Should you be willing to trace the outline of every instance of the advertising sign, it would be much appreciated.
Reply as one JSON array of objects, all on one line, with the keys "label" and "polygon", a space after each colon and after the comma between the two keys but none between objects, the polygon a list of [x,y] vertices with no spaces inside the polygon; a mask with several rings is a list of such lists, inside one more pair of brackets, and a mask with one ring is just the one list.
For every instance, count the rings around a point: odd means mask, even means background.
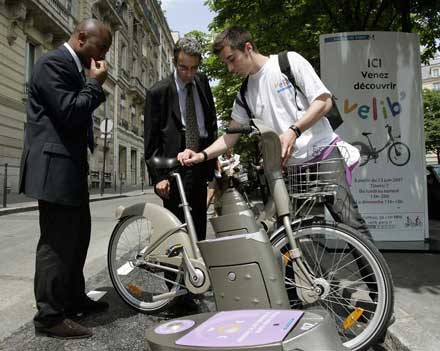
[{"label": "advertising sign", "polygon": [[352,191],[362,213],[376,241],[411,241],[424,240],[428,235],[424,136],[421,82],[420,48],[417,34],[411,33],[381,32],[352,32],[321,35],[320,42],[321,78],[336,98],[338,107],[344,122],[336,131],[344,140],[357,147],[361,154],[360,166],[354,171]]}]

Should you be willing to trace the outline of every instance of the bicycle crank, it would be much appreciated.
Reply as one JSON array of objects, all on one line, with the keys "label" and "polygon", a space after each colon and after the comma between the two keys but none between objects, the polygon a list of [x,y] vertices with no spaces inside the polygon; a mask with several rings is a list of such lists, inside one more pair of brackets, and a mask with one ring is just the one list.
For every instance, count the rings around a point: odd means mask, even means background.
[{"label": "bicycle crank", "polygon": [[204,263],[191,259],[191,263],[193,267],[193,275],[195,272],[196,276],[190,276],[190,271],[186,270],[184,278],[184,283],[186,287],[191,293],[196,294],[200,294],[204,293],[208,290],[210,286],[210,282],[208,274],[205,267]]},{"label": "bicycle crank", "polygon": [[185,248],[183,245],[176,245],[170,249],[168,253],[168,257],[175,257],[181,254],[183,259],[183,264],[185,272],[184,279],[184,283],[186,287],[191,293],[196,294],[201,294],[207,291],[210,286],[210,282],[208,274],[204,263],[197,260],[189,257]]}]

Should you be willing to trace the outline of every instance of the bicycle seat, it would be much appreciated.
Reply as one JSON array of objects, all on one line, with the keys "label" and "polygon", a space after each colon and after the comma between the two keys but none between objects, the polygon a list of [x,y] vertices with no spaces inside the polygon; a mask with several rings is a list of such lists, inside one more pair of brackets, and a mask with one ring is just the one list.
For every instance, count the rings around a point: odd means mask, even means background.
[{"label": "bicycle seat", "polygon": [[362,135],[367,136],[373,134],[370,132],[363,132]]},{"label": "bicycle seat", "polygon": [[180,162],[175,157],[171,158],[170,158],[154,156],[147,160],[147,164],[152,167],[158,169],[172,169],[177,168],[180,166]]}]

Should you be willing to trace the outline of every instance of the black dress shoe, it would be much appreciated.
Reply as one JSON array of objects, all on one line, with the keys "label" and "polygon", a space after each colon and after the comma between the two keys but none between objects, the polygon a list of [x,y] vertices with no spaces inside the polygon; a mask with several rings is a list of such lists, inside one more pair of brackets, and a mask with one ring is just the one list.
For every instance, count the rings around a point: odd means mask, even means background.
[{"label": "black dress shoe", "polygon": [[89,298],[90,297],[86,297],[80,301],[70,308],[65,311],[67,316],[73,318],[78,318],[87,315],[106,311],[110,305],[104,301],[95,301]]},{"label": "black dress shoe", "polygon": [[185,295],[184,295],[178,300],[177,304],[180,309],[187,312],[197,312],[199,309],[199,305],[195,300],[196,298],[194,294],[190,293],[189,293]]},{"label": "black dress shoe", "polygon": [[63,321],[51,327],[35,327],[36,334],[40,334],[45,335],[51,337],[63,339],[78,339],[91,337],[94,334],[91,330],[69,319],[64,319]]}]

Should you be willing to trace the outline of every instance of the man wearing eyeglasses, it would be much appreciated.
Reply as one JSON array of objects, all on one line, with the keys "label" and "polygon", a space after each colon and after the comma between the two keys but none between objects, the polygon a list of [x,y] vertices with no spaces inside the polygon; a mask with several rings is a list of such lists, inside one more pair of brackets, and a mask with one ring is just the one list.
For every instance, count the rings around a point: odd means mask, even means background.
[{"label": "man wearing eyeglasses", "polygon": [[[187,36],[179,39],[175,46],[173,59],[175,70],[170,76],[158,82],[151,88],[147,92],[144,114],[145,119],[144,128],[144,135],[145,157],[147,161],[151,156],[176,157],[178,153],[188,148],[199,152],[212,143],[217,137],[217,125],[214,101],[207,77],[198,71],[202,57],[201,46],[195,38]],[[204,240],[206,236],[206,214],[207,182],[214,176],[215,159],[180,171],[193,218],[198,240]],[[174,179],[168,179],[166,171],[150,168],[149,171],[153,180],[155,192],[162,198],[164,206],[171,211],[183,222],[184,218],[179,195]]]}]

